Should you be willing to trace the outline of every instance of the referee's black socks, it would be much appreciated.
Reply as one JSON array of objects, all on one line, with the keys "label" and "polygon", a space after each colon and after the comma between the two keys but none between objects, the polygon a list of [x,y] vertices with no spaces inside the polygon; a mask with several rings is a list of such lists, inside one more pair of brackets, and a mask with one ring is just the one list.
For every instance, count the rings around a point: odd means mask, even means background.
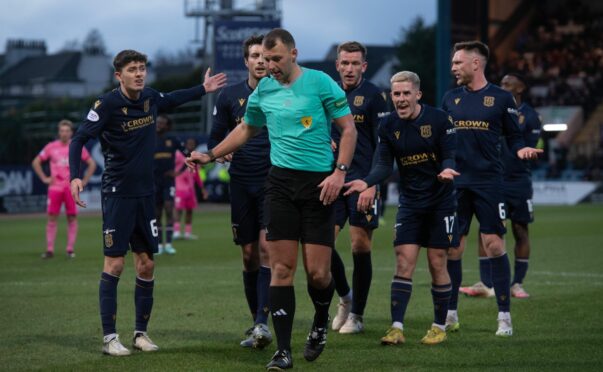
[{"label": "referee's black socks", "polygon": [[328,286],[322,289],[318,289],[314,287],[309,283],[308,284],[307,289],[315,308],[314,325],[319,328],[326,328],[328,325],[329,316],[328,312],[335,289],[335,284],[332,278]]},{"label": "referee's black socks", "polygon": [[270,309],[272,316],[272,320],[278,346],[278,350],[287,350],[291,351],[291,336],[295,310],[295,295],[293,286],[270,286],[269,291],[269,297]]}]

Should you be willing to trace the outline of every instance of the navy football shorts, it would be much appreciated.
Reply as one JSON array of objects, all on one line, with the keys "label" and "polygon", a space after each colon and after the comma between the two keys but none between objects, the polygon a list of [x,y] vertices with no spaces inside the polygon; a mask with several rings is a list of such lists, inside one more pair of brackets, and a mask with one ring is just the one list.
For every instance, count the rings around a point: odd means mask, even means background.
[{"label": "navy football shorts", "polygon": [[504,182],[504,197],[507,210],[507,218],[516,223],[527,224],[534,222],[534,213],[532,201],[533,191],[531,182],[527,183],[524,182],[520,183]]},{"label": "navy football shorts", "polygon": [[155,207],[153,196],[149,196],[133,198],[124,198],[103,196],[102,201],[103,225],[103,243],[105,256],[114,257],[125,256],[128,250],[139,253],[146,252],[151,255],[158,252],[158,230],[156,225],[155,212]]},{"label": "navy football shorts", "polygon": [[361,212],[357,210],[357,205],[359,194],[355,193],[347,196],[343,196],[343,189],[342,192],[333,204],[335,209],[336,219],[336,224],[342,230],[349,218],[350,226],[362,227],[371,230],[376,229],[378,225],[380,202],[377,192],[373,206],[366,212]]},{"label": "navy football shorts", "polygon": [[243,245],[258,241],[259,237],[259,232],[263,227],[264,184],[247,184],[237,182],[231,178],[230,188],[231,222],[234,242],[238,245]]},{"label": "navy football shorts", "polygon": [[417,244],[422,247],[447,249],[459,246],[458,222],[454,208],[438,210],[426,209],[414,209],[399,207],[396,218],[394,244],[394,246],[405,244]]},{"label": "navy football shorts", "polygon": [[169,183],[159,184],[155,183],[155,201],[156,205],[160,206],[164,204],[165,202],[174,201],[175,197],[175,185],[173,181]]},{"label": "navy football shorts", "polygon": [[321,189],[317,186],[332,172],[313,172],[279,168],[273,166],[269,173],[266,184],[266,193],[264,205],[265,222],[268,241],[285,240],[292,240],[299,241],[303,244],[314,244],[334,247],[334,237],[335,215],[333,205],[325,206],[319,199]]},{"label": "navy football shorts", "polygon": [[459,221],[459,232],[461,236],[467,235],[470,228],[472,217],[474,213],[480,225],[479,232],[486,234],[492,234],[503,235],[507,232],[504,223],[506,216],[506,210],[501,186],[493,184],[494,185],[483,185],[457,188],[457,213]]}]

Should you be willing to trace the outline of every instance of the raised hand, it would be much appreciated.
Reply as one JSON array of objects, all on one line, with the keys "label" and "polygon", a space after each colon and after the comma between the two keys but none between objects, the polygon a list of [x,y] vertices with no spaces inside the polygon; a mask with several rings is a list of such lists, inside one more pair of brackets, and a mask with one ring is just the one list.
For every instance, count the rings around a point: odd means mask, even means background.
[{"label": "raised hand", "polygon": [[205,74],[203,85],[207,94],[215,91],[221,88],[226,85],[227,79],[226,74],[222,73],[217,74],[210,77],[211,69],[212,68],[208,68]]},{"label": "raised hand", "polygon": [[543,149],[537,149],[529,147],[525,147],[517,151],[517,155],[519,159],[528,160],[537,159],[538,155],[539,154],[543,153]]},{"label": "raised hand", "polygon": [[438,181],[445,183],[451,182],[453,181],[455,176],[459,176],[461,174],[456,171],[455,170],[450,168],[447,168],[441,171],[437,176]]}]

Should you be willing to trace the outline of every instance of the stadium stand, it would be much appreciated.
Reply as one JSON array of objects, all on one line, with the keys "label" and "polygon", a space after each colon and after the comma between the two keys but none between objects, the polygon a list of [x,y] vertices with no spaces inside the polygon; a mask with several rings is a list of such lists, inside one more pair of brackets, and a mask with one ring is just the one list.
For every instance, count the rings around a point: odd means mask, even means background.
[{"label": "stadium stand", "polygon": [[550,179],[575,180],[601,178],[601,165],[597,166],[597,158],[601,158],[601,129],[603,125],[603,37],[603,11],[589,3],[577,1],[571,2],[555,1],[553,5],[542,2],[535,2],[529,23],[516,37],[514,46],[502,61],[492,61],[489,76],[490,81],[498,81],[509,71],[521,72],[528,80],[530,87],[528,100],[534,107],[551,106],[580,106],[584,113],[584,125],[573,133],[571,138],[562,140],[561,145],[553,143],[553,147],[546,153],[554,155],[534,170],[534,180],[544,175]]}]

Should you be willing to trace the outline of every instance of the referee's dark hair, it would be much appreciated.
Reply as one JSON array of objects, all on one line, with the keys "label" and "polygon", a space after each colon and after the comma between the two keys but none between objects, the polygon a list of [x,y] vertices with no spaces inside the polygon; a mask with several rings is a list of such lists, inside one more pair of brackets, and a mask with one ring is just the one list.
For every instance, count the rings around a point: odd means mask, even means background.
[{"label": "referee's dark hair", "polygon": [[264,37],[263,44],[267,49],[273,49],[276,45],[279,40],[290,50],[295,48],[295,41],[291,33],[284,29],[280,28],[276,28],[272,30]]}]

